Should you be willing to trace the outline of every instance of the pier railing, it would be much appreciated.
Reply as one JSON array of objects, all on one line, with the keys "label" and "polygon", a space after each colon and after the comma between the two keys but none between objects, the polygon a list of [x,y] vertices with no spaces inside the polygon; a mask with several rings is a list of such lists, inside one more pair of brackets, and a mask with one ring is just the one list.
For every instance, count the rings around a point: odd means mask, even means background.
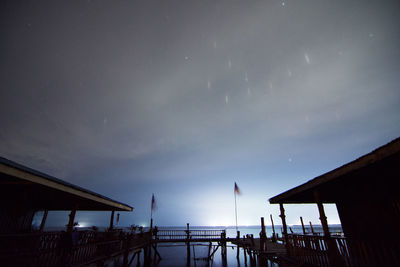
[{"label": "pier railing", "polygon": [[[389,249],[387,243],[396,243],[386,239],[385,247],[382,240],[376,240],[373,242],[365,242],[361,240],[349,240],[344,237],[336,236],[330,237],[330,241],[323,236],[311,235],[288,234],[288,248],[290,256],[295,258],[302,263],[305,263],[317,266],[330,266],[329,253],[334,253],[334,256],[338,258],[342,266],[390,266],[390,262],[398,262],[400,265],[400,256],[398,253],[398,246],[393,246],[393,248]],[[373,247],[369,244],[373,243]]]},{"label": "pier railing", "polygon": [[227,236],[225,230],[186,230],[164,229],[160,229],[162,230],[157,230],[153,231],[153,239],[164,240],[184,240],[191,239],[189,240],[204,239],[220,239]]},{"label": "pier railing", "polygon": [[131,250],[137,247],[140,247],[149,242],[151,237],[150,233],[145,233],[134,235],[122,232],[105,232],[83,231],[75,231],[73,232],[52,232],[4,235],[0,235],[0,262],[6,266],[52,266],[77,265],[84,264],[116,256],[123,253],[127,250]]}]

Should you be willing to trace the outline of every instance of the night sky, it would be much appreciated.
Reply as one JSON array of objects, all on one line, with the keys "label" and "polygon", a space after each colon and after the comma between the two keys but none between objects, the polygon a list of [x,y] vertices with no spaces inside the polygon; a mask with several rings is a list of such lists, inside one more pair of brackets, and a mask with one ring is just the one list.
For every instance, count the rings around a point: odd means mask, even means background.
[{"label": "night sky", "polygon": [[[234,225],[234,202],[233,187],[235,180],[243,193],[238,199],[238,216],[240,225],[258,224],[261,216],[272,214],[278,222],[278,206],[267,204],[269,198],[344,164],[400,136],[400,1],[301,0],[229,1],[172,1],[94,1],[1,1],[0,6],[0,123],[0,155],[9,159],[133,206],[134,212],[121,214],[120,225],[149,224],[151,194],[155,194],[158,208],[154,215],[155,225]],[[299,215],[306,221],[319,222],[316,206],[295,205],[287,208],[289,224],[299,223]],[[78,221],[83,225],[101,224],[102,215],[78,213]],[[328,206],[327,213],[329,223],[339,223],[335,207]]]}]

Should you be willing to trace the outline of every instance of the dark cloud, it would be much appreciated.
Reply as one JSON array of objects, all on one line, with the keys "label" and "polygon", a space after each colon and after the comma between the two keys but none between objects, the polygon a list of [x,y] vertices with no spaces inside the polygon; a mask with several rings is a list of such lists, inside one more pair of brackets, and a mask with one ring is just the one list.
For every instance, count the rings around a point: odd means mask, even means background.
[{"label": "dark cloud", "polygon": [[[127,220],[146,221],[149,198],[154,191],[162,199],[158,218],[161,224],[179,224],[190,218],[200,224],[218,222],[217,214],[221,214],[220,222],[228,223],[232,184],[235,179],[255,194],[242,201],[255,207],[246,214],[247,221],[256,223],[266,208],[265,203],[267,198],[355,158],[398,136],[400,103],[399,80],[400,58],[399,3],[395,1],[303,1],[137,1],[83,1],[75,3],[45,1],[24,3],[12,1],[2,3],[0,56],[1,104],[0,154],[9,158],[134,205],[137,211]],[[217,188],[221,197],[213,207],[210,201]],[[206,206],[211,215],[203,215]]]}]

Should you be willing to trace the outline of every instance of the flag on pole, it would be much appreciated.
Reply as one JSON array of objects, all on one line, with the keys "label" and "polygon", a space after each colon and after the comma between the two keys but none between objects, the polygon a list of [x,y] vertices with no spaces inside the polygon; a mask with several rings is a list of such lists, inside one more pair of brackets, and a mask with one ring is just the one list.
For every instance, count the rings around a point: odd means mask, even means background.
[{"label": "flag on pole", "polygon": [[241,192],[238,186],[237,185],[236,181],[234,184],[234,191],[235,207],[235,212],[236,228],[237,233],[238,231],[238,223],[237,208],[236,197],[237,195],[241,195]]},{"label": "flag on pole", "polygon": [[241,192],[236,183],[235,181],[234,188],[234,193],[238,195],[241,195]]},{"label": "flag on pole", "polygon": [[151,211],[155,211],[157,209],[156,202],[154,195],[153,193],[152,197],[151,206]]}]

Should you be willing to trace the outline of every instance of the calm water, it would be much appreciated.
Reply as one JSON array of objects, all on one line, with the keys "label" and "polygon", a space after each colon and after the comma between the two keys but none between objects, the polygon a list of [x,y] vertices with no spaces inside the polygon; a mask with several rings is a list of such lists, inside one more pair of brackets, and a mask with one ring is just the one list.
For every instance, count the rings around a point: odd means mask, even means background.
[{"label": "calm water", "polygon": [[[159,244],[158,251],[163,259],[158,262],[153,261],[150,266],[159,267],[184,267],[188,266],[187,261],[187,246],[183,243],[171,243],[167,244]],[[207,261],[200,259],[206,257],[208,253],[208,243],[192,243],[190,257],[190,266],[194,266],[198,267],[209,266]],[[245,259],[243,249],[239,248],[239,261],[236,256],[238,247],[230,243],[227,243],[227,260],[228,266],[250,266],[250,260],[249,255]],[[260,226],[252,226],[248,227],[239,227],[242,236],[248,234],[253,234],[255,238],[259,237]],[[192,227],[189,229],[225,229],[227,233],[227,237],[236,237],[236,229],[233,227],[224,228],[218,227]],[[210,265],[217,267],[222,266],[222,261],[221,248],[218,248]],[[115,267],[122,266],[122,258],[107,262],[107,266],[113,266]],[[341,232],[341,229],[340,225],[331,225],[330,229],[332,233]],[[302,233],[302,226],[290,226],[294,233]],[[318,225],[314,226],[314,231],[322,233],[322,227]],[[266,227],[267,235],[270,237],[272,233],[272,227],[268,226]],[[168,229],[185,230],[185,227],[167,227]],[[275,230],[281,237],[281,229],[279,225]],[[143,265],[143,252],[139,260]],[[131,266],[136,266],[137,258],[133,262]],[[217,243],[213,242],[213,251],[216,247]],[[278,266],[277,264],[269,263],[269,266]],[[305,227],[307,231],[311,232],[309,227]],[[155,255],[153,251],[151,255]],[[163,230],[163,227],[158,228]]]}]

